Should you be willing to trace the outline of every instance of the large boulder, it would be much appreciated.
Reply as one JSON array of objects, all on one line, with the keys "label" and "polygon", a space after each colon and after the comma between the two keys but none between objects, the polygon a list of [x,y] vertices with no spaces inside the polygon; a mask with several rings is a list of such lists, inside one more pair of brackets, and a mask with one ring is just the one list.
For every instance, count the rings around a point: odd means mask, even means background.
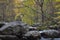
[{"label": "large boulder", "polygon": [[16,32],[21,31],[26,32],[24,31],[28,31],[29,24],[28,26],[27,24],[20,21],[16,21],[14,22],[9,22],[8,24],[4,25],[0,28],[0,31],[5,31],[5,30],[10,32],[11,31]]},{"label": "large boulder", "polygon": [[10,22],[7,24],[3,25],[0,29],[0,33],[3,35],[15,35],[20,38],[22,38],[25,33],[29,31],[29,28],[27,27],[31,27],[25,23],[24,23],[20,21],[13,21],[15,22]]},{"label": "large boulder", "polygon": [[0,22],[0,28],[4,25],[9,23],[7,22]]},{"label": "large boulder", "polygon": [[24,36],[26,39],[31,40],[36,40],[41,38],[41,36],[39,32],[40,31],[31,31],[27,32]]},{"label": "large boulder", "polygon": [[47,38],[60,38],[60,32],[56,30],[42,30],[44,31],[40,31],[42,37]]}]

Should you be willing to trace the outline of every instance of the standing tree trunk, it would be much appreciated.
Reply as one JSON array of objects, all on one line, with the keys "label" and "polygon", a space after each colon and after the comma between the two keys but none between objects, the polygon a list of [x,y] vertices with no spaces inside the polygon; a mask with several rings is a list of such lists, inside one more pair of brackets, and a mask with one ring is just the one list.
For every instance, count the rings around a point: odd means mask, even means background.
[{"label": "standing tree trunk", "polygon": [[42,16],[40,16],[42,20],[41,21],[43,26],[44,20],[44,15],[43,6],[44,0],[36,0],[37,7],[38,5],[40,7],[41,15]]}]

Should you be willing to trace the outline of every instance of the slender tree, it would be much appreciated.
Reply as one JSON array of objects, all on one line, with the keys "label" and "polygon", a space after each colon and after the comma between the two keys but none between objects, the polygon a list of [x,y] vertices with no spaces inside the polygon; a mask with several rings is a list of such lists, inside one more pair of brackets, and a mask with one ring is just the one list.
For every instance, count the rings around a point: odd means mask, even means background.
[{"label": "slender tree", "polygon": [[41,14],[40,12],[41,16],[40,16],[42,20],[41,19],[42,23],[43,26],[44,21],[44,13],[43,8],[44,0],[36,0],[37,7],[38,5],[40,8]]}]

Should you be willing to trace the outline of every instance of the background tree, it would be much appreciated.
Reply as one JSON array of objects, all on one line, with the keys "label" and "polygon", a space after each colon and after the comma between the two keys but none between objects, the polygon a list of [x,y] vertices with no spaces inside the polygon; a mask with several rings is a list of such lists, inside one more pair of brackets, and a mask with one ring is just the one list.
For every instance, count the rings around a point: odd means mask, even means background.
[{"label": "background tree", "polygon": [[22,21],[30,25],[37,24],[44,26],[43,27],[43,28],[47,26],[51,26],[50,25],[54,26],[58,24],[60,24],[59,21],[60,23],[60,4],[59,6],[60,2],[59,0],[22,0],[24,1],[20,0],[0,0],[0,21],[6,21],[10,22],[11,21]]}]

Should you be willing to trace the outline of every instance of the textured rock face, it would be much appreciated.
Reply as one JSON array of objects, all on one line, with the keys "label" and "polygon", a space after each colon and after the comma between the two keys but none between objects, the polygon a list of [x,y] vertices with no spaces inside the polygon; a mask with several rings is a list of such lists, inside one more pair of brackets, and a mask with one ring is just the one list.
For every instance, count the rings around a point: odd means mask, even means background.
[{"label": "textured rock face", "polygon": [[41,36],[39,32],[40,31],[30,31],[28,32],[24,35],[26,39],[27,38],[29,40],[36,40],[41,38]]},{"label": "textured rock face", "polygon": [[6,22],[0,22],[0,28],[4,25],[9,24]]},{"label": "textured rock face", "polygon": [[45,38],[60,38],[60,35],[59,37],[60,33],[60,32],[56,30],[44,30],[41,32],[41,36]]},{"label": "textured rock face", "polygon": [[[32,27],[24,23],[19,21],[14,21],[16,22],[11,22],[1,27],[0,30],[2,35],[14,35],[21,40],[26,40],[24,39],[29,40],[37,40],[39,37],[39,40],[41,36],[39,32],[37,31],[29,31],[29,27]],[[7,40],[9,37],[7,39],[5,38],[2,39],[6,39]],[[24,37],[26,38],[23,38]],[[13,39],[13,38],[12,37],[12,39]]]},{"label": "textured rock face", "polygon": [[28,25],[27,25],[24,23],[20,21],[14,21],[16,22],[11,22],[5,25],[0,28],[0,31],[5,31],[6,29],[6,32],[10,33],[13,32],[11,33],[16,33],[20,31],[24,32],[28,31],[27,28],[28,30]]},{"label": "textured rock face", "polygon": [[20,21],[14,21],[16,22],[11,22],[7,24],[6,24],[0,28],[0,35],[15,35],[19,38],[22,38],[23,37],[23,33],[24,35],[28,30],[29,25],[26,24]]}]

